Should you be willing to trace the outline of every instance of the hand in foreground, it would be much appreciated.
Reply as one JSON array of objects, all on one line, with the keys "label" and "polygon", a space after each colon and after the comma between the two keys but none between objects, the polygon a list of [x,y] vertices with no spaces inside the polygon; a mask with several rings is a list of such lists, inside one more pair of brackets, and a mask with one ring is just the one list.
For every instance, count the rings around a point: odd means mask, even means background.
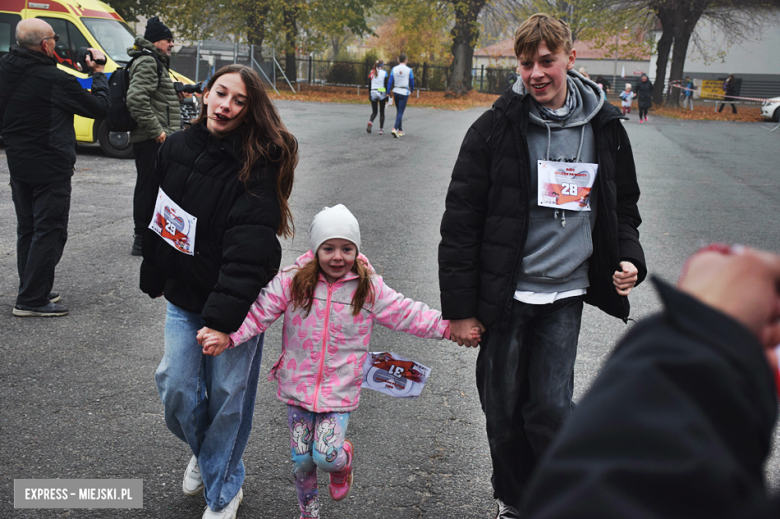
[{"label": "hand in foreground", "polygon": [[616,288],[617,294],[624,296],[628,296],[631,291],[636,284],[638,277],[638,270],[634,265],[634,264],[628,261],[621,261],[620,264],[622,271],[616,271],[613,275],[613,284]]},{"label": "hand in foreground", "polygon": [[780,342],[780,256],[773,254],[742,247],[731,248],[716,245],[706,248],[695,254],[688,260],[678,281],[679,288],[706,304],[715,308],[737,320],[754,333],[766,350],[768,359],[773,368],[777,370],[777,358],[773,350]]},{"label": "hand in foreground", "polygon": [[230,344],[230,339],[228,334],[211,329],[207,327],[204,327],[198,331],[197,336],[198,343],[203,347],[203,355],[219,356]]},{"label": "hand in foreground", "polygon": [[155,138],[155,142],[159,144],[162,144],[166,139],[166,134],[163,130],[160,135]]},{"label": "hand in foreground", "polygon": [[90,58],[89,53],[86,57],[85,60],[88,67],[92,72],[104,72],[104,64],[99,64],[95,62],[99,60],[105,62],[106,58],[104,54],[101,50],[93,48],[89,48],[90,53],[91,52],[93,59]]},{"label": "hand in foreground", "polygon": [[[478,346],[481,339],[481,333],[487,329],[476,317],[457,320],[450,320],[450,339],[461,346],[474,347]],[[475,336],[474,329],[478,331]]]}]

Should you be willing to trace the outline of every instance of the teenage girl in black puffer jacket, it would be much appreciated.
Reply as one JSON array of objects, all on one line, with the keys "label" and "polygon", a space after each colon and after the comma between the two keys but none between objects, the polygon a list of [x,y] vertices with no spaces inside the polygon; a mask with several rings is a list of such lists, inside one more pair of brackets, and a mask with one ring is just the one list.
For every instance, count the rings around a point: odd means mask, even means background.
[{"label": "teenage girl in black puffer jacket", "polygon": [[[191,496],[203,492],[208,506],[203,517],[210,517],[215,511],[236,509],[243,496],[242,487],[245,474],[242,458],[251,428],[263,341],[262,335],[216,357],[204,356],[196,338],[196,331],[204,326],[227,333],[237,331],[258,293],[274,275],[281,261],[281,247],[276,235],[291,236],[294,229],[288,202],[297,161],[297,141],[286,129],[254,70],[237,64],[221,68],[209,82],[203,96],[203,112],[188,130],[170,136],[159,152],[156,174],[161,194],[173,201],[155,208],[153,222],[159,222],[158,233],[148,228],[144,236],[140,288],[152,297],[164,295],[168,302],[165,335],[165,354],[155,375],[168,429],[188,445],[193,454],[184,476],[183,491]],[[197,219],[187,227],[186,213]]]}]

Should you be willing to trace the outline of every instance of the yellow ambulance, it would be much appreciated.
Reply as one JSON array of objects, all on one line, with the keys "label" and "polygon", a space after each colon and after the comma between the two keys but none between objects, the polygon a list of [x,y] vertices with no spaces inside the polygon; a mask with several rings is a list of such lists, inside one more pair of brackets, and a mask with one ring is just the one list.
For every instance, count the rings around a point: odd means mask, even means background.
[{"label": "yellow ambulance", "polygon": [[[107,57],[105,71],[108,76],[117,68],[125,66],[129,59],[127,48],[133,46],[135,34],[113,8],[97,0],[0,0],[0,57],[9,51],[10,46],[15,43],[15,31],[17,23],[22,19],[39,18],[50,24],[59,38],[55,48],[55,56],[59,68],[77,77],[83,87],[90,88],[92,81],[88,74],[78,71],[75,67],[80,47],[101,48]],[[119,158],[131,158],[133,154],[128,132],[109,132],[102,120],[87,119],[76,115],[74,122],[77,142],[92,143],[97,141],[106,155]],[[171,71],[171,77],[176,81],[191,83],[188,79]]]}]

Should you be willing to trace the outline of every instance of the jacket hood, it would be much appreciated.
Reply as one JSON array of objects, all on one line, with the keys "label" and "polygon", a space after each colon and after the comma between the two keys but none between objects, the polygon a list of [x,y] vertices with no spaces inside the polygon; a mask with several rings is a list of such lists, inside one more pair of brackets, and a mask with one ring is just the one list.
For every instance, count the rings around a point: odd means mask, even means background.
[{"label": "jacket hood", "polygon": [[155,53],[165,66],[169,69],[170,57],[161,53],[154,44],[141,36],[136,36],[133,47],[128,48],[127,51],[128,55],[132,58],[139,56],[144,53],[144,50]]},{"label": "jacket hood", "polygon": [[[493,132],[503,117],[516,124],[520,124],[524,133],[527,126],[528,121],[532,119],[530,112],[531,96],[522,88],[522,79],[518,76],[516,80],[492,105],[492,109],[495,113]],[[588,120],[592,122],[597,129],[613,119],[626,119],[618,108],[611,104],[600,101],[597,108],[590,112],[587,108],[583,111],[588,112]],[[595,92],[601,92],[597,84],[583,77],[579,82],[583,87]],[[569,77],[576,75],[582,77],[576,71],[569,71]],[[537,114],[536,119],[541,121]],[[523,116],[528,113],[528,117]]]},{"label": "jacket hood", "polygon": [[[294,265],[289,267],[284,268],[281,270],[286,271],[294,268],[298,269],[302,268],[307,264],[314,259],[314,253],[310,250],[297,258]],[[359,253],[357,259],[362,261],[365,264],[371,275],[377,275],[373,267],[370,263],[367,257],[366,257],[361,253]],[[351,271],[338,281],[343,282],[358,278],[357,274]]]},{"label": "jacket hood", "polygon": [[[572,88],[575,101],[573,109],[565,120],[559,121],[541,119],[538,107],[535,102],[530,103],[529,115],[531,122],[540,126],[563,127],[581,126],[591,121],[596,115],[604,104],[601,88],[593,81],[583,76],[578,71],[570,70],[567,76],[568,87]],[[512,87],[513,92],[522,95],[526,93],[523,81],[519,78]]]},{"label": "jacket hood", "polygon": [[50,57],[45,54],[28,49],[20,46],[15,45],[10,47],[10,51],[0,61],[0,76],[6,82],[10,83],[15,82],[18,77],[31,66],[38,64],[50,66],[56,66],[56,60],[52,57]]}]

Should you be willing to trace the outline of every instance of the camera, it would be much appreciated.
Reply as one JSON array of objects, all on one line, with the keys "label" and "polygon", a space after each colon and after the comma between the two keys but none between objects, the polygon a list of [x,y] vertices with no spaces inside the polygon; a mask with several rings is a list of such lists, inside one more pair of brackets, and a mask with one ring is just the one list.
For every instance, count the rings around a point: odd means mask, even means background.
[{"label": "camera", "polygon": [[203,82],[200,82],[192,84],[186,84],[176,81],[178,82],[174,82],[174,86],[177,93],[181,92],[185,93],[194,94],[201,94],[203,91]]},{"label": "camera", "polygon": [[92,71],[91,70],[88,65],[86,61],[87,56],[95,63],[101,65],[106,65],[106,59],[96,60],[89,49],[85,47],[80,47],[78,53],[76,67],[79,71],[88,73]]}]

